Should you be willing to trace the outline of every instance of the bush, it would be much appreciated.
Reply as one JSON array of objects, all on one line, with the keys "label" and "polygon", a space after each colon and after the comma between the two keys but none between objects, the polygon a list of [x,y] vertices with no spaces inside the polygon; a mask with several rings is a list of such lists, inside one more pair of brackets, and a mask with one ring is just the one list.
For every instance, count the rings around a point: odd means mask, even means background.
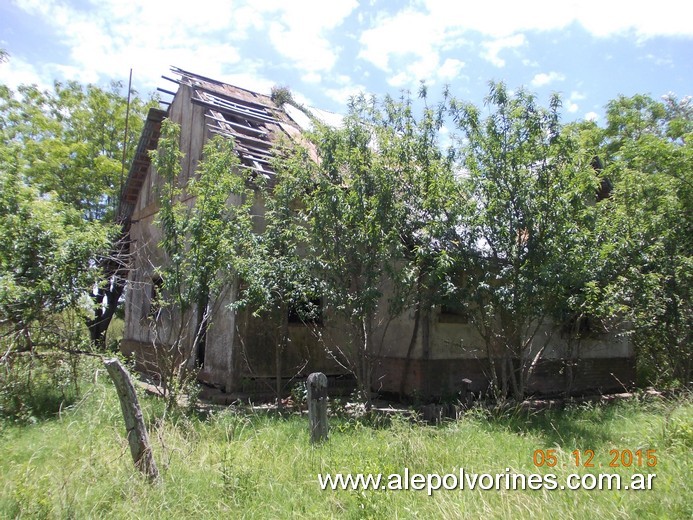
[{"label": "bush", "polygon": [[23,423],[28,423],[54,416],[64,408],[74,403],[80,394],[80,380],[83,376],[83,366],[85,362],[80,356],[54,352],[39,355],[27,353],[18,355],[0,366],[0,420]]}]

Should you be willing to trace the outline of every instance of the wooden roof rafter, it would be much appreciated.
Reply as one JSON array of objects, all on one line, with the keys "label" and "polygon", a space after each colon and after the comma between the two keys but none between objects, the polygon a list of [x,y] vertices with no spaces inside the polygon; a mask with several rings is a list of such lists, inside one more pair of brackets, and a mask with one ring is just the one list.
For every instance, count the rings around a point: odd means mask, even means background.
[{"label": "wooden roof rafter", "polygon": [[128,174],[120,195],[118,211],[118,221],[122,223],[127,227],[135,207],[139,193],[144,183],[151,161],[149,152],[157,147],[163,120],[167,116],[167,112],[156,108],[150,108]]},{"label": "wooden roof rafter", "polygon": [[189,72],[172,66],[171,70],[179,79],[162,76],[166,80],[175,83],[180,87],[184,86],[190,89],[190,102],[204,108],[203,114],[206,119],[206,126],[209,132],[234,139],[236,151],[242,167],[250,169],[254,175],[261,175],[273,182],[274,172],[272,165],[272,160],[276,143],[281,142],[276,137],[283,135],[295,141],[302,131],[295,121],[280,107],[276,105],[269,96],[231,85],[224,82]]}]

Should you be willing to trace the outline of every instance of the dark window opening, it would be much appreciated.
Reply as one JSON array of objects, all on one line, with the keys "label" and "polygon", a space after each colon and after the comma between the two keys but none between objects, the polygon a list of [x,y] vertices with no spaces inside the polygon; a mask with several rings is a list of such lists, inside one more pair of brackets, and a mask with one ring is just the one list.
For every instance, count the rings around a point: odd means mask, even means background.
[{"label": "dark window opening", "polygon": [[565,321],[561,331],[563,335],[571,335],[575,337],[585,337],[594,336],[607,333],[606,327],[603,321],[593,316],[587,315],[582,315],[580,316],[572,316],[566,321]]},{"label": "dark window opening", "polygon": [[470,323],[470,317],[469,312],[465,309],[450,305],[443,304],[438,318],[439,323],[455,323],[466,324]]},{"label": "dark window opening", "polygon": [[149,308],[148,316],[154,319],[158,318],[161,308],[161,303],[160,299],[162,294],[163,282],[162,278],[159,276],[155,276],[152,280],[150,293]]},{"label": "dark window opening", "polygon": [[322,325],[323,321],[322,310],[322,298],[312,298],[314,299],[304,300],[295,303],[289,307],[289,311],[288,322],[291,324],[299,324]]}]

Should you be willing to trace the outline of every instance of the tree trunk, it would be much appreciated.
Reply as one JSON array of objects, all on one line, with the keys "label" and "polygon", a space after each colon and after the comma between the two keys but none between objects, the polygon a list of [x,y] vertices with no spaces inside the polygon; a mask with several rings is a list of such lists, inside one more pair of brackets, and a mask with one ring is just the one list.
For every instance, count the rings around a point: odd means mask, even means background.
[{"label": "tree trunk", "polygon": [[417,298],[414,319],[414,325],[410,341],[408,347],[405,359],[403,372],[400,383],[399,394],[400,399],[403,397],[405,390],[411,363],[411,356],[416,343],[421,317],[421,306],[423,305],[422,301],[424,297],[422,294],[422,289],[423,273],[419,272],[417,279],[417,284],[416,292]]},{"label": "tree trunk", "polygon": [[118,360],[114,358],[103,361],[117,391],[125,423],[127,436],[131,453],[135,466],[152,482],[157,480],[159,475],[157,467],[153,458],[147,431],[143,419],[142,413],[133,384],[128,373]]},{"label": "tree trunk", "polygon": [[358,357],[356,365],[357,369],[356,373],[358,389],[368,409],[370,408],[371,402],[371,382],[373,361],[371,357],[373,352],[372,343],[372,316],[362,316],[360,326],[360,343],[358,346]]},{"label": "tree trunk", "polygon": [[[97,294],[93,296],[95,306],[94,317],[86,320],[86,324],[89,331],[91,342],[98,349],[102,351],[106,349],[106,333],[111,321],[117,310],[119,301],[124,289],[125,281],[118,278],[113,283],[113,287],[109,289],[98,289]],[[105,297],[105,308],[103,301]]]},{"label": "tree trunk", "polygon": [[86,318],[86,325],[89,331],[91,342],[98,350],[106,350],[106,333],[111,321],[117,310],[119,302],[124,290],[128,276],[129,232],[124,229],[114,243],[110,256],[102,260],[101,267],[103,274],[103,284],[92,297],[95,305],[93,318]]},{"label": "tree trunk", "polygon": [[197,303],[197,306],[195,343],[194,347],[195,351],[195,366],[200,368],[204,366],[205,356],[207,331],[209,319],[208,313],[209,297],[208,291],[204,291],[203,296],[200,297]]}]

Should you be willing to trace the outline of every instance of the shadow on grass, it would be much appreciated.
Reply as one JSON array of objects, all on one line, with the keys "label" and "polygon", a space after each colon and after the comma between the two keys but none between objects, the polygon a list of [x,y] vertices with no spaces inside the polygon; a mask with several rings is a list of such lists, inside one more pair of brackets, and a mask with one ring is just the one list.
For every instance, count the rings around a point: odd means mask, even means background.
[{"label": "shadow on grass", "polygon": [[483,415],[478,418],[484,422],[491,431],[504,431],[519,434],[530,434],[542,438],[546,446],[561,446],[567,449],[594,449],[612,440],[613,436],[611,429],[613,423],[621,421],[624,415],[637,413],[637,407],[630,404],[614,403],[610,404],[593,404],[569,405],[562,409],[539,410],[529,410],[518,408],[487,410],[483,412],[473,412],[473,415]]}]

